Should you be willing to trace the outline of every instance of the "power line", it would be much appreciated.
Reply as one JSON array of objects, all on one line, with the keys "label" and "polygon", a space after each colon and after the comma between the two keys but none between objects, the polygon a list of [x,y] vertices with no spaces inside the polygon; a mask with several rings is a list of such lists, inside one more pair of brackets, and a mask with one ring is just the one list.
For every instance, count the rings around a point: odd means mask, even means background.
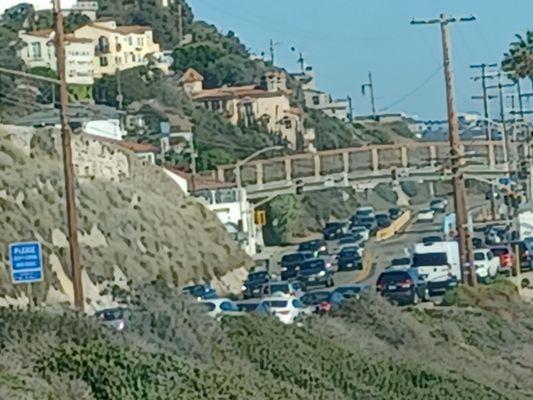
[{"label": "power line", "polygon": [[386,111],[387,110],[401,103],[406,100],[410,97],[415,94],[420,90],[434,78],[443,68],[442,64],[434,71],[424,81],[399,99],[386,107],[380,110],[380,112]]}]

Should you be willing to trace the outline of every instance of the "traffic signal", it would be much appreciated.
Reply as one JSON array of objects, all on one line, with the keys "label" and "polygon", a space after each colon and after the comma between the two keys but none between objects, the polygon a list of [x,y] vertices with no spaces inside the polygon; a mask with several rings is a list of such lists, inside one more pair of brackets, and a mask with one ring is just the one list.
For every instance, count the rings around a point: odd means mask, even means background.
[{"label": "traffic signal", "polygon": [[264,226],[267,224],[266,211],[264,210],[255,210],[254,215],[254,221],[257,226]]}]

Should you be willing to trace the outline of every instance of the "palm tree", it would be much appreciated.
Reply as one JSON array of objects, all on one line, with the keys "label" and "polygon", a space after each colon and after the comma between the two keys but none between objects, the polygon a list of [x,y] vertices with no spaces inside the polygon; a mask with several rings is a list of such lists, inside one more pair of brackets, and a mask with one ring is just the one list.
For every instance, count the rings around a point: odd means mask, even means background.
[{"label": "palm tree", "polygon": [[517,41],[511,43],[509,52],[505,53],[502,63],[502,69],[507,73],[509,78],[515,81],[519,79],[529,78],[533,86],[533,31],[527,31],[525,38],[521,35],[516,35]]}]

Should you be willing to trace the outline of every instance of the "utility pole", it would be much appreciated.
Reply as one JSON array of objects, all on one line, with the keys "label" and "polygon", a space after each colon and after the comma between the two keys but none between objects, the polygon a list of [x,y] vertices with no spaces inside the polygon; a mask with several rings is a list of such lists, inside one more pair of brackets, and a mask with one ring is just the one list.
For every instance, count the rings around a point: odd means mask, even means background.
[{"label": "utility pole", "polygon": [[305,70],[305,61],[302,52],[299,52],[299,57],[298,62],[300,65],[301,71],[304,72]]},{"label": "utility pole", "polygon": [[177,23],[178,31],[178,45],[182,45],[181,44],[183,40],[183,7],[181,3],[179,3],[178,6],[178,25]]},{"label": "utility pole", "polygon": [[70,253],[70,259],[72,270],[72,277],[75,307],[80,311],[84,311],[84,301],[78,238],[75,189],[75,179],[71,141],[71,134],[68,119],[68,112],[69,100],[66,77],[63,14],[62,16],[60,0],[54,0],[55,50],[56,48],[57,68],[60,82],[59,86],[60,92],[60,112],[65,183],[65,192],[68,227],[68,234]]},{"label": "utility pole", "polygon": [[501,123],[502,123],[502,135],[503,145],[504,161],[507,165],[508,171],[509,174],[511,172],[510,163],[510,149],[509,140],[505,115],[503,88],[509,87],[513,87],[515,84],[502,84],[502,76],[501,72],[497,74],[498,80],[498,84],[496,85],[487,86],[487,89],[498,89],[499,106]]},{"label": "utility pole", "polygon": [[446,86],[449,133],[449,139],[451,150],[451,159],[453,176],[454,202],[456,217],[456,222],[459,238],[459,245],[462,269],[462,279],[464,279],[465,273],[465,267],[467,267],[468,283],[472,286],[477,285],[477,279],[473,265],[473,250],[471,234],[468,225],[468,212],[466,190],[462,166],[464,159],[464,152],[460,141],[458,120],[455,102],[454,84],[449,26],[452,23],[473,21],[476,17],[456,18],[442,14],[437,19],[421,21],[413,20],[411,24],[416,25],[435,24],[439,24],[441,29],[443,56]]},{"label": "utility pole", "polygon": [[351,95],[350,97],[348,94],[347,98],[349,106],[349,114],[348,118],[350,122],[353,121],[353,108]]},{"label": "utility pole", "polygon": [[274,42],[271,38],[270,40],[270,52],[271,64],[274,65],[275,59],[275,55]]},{"label": "utility pole", "polygon": [[365,89],[368,88],[370,89],[370,96],[373,119],[377,122],[377,117],[375,104],[374,89],[373,81],[371,72],[368,73],[368,79],[369,77],[368,83],[366,83],[361,86],[362,94],[365,95]]},{"label": "utility pole", "polygon": [[115,73],[116,77],[117,87],[117,95],[116,99],[117,103],[117,108],[120,110],[124,109],[123,108],[123,98],[122,89],[121,72],[119,68],[117,68]]}]

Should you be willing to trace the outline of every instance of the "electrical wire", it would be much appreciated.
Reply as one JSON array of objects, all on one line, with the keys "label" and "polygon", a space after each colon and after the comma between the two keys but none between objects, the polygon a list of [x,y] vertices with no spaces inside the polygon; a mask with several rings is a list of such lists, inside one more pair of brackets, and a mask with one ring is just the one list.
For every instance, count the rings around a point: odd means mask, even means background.
[{"label": "electrical wire", "polygon": [[432,80],[443,68],[443,66],[439,66],[434,72],[420,84],[396,101],[392,103],[386,107],[380,110],[380,112],[382,112],[388,110],[393,107],[401,103],[416,93]]}]

